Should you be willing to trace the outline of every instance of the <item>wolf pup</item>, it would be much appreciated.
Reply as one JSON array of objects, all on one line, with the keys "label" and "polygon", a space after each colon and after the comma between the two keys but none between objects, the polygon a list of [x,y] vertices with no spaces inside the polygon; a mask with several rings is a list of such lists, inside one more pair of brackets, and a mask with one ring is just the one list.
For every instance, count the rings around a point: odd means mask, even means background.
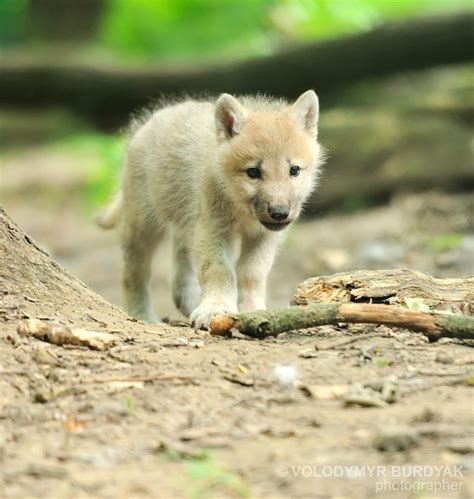
[{"label": "wolf pup", "polygon": [[262,97],[235,97],[224,93],[214,102],[188,100],[162,108],[133,124],[120,192],[98,221],[100,227],[108,229],[120,224],[123,261],[122,285],[126,309],[130,315],[148,322],[159,322],[152,307],[149,288],[153,252],[167,230],[171,229],[173,244],[173,264],[172,291],[175,304],[184,315],[188,316],[196,328],[206,328],[213,316],[223,313],[233,313],[265,308],[266,282],[282,233],[300,214],[303,204],[315,186],[323,155],[317,140],[319,105],[316,93],[309,89],[293,103]]}]

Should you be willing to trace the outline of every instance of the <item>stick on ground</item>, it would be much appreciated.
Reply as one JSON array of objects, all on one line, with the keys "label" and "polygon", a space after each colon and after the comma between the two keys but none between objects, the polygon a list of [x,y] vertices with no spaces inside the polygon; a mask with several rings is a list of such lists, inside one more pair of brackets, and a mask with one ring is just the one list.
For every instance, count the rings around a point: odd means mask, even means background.
[{"label": "stick on ground", "polygon": [[329,303],[317,303],[304,306],[293,306],[273,311],[258,311],[233,315],[221,315],[214,318],[210,325],[211,334],[220,335],[228,334],[232,329],[236,329],[243,334],[258,338],[263,338],[292,330],[310,328],[318,326],[342,323],[372,323],[404,328],[414,331],[423,333],[432,343],[443,337],[449,337],[461,339],[474,339],[474,317],[460,314],[430,313],[412,310],[401,307],[377,304]]}]

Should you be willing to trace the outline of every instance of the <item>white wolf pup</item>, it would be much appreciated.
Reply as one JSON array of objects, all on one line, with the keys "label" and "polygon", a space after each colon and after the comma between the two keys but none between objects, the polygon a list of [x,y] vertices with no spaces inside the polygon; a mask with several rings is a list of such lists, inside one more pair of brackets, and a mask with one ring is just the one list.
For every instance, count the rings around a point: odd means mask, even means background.
[{"label": "white wolf pup", "polygon": [[213,316],[222,313],[233,313],[265,308],[266,282],[282,231],[299,216],[304,202],[314,188],[322,160],[321,148],[317,141],[318,99],[314,91],[310,90],[301,95],[293,104],[262,97],[235,97],[224,93],[214,102],[189,100],[159,109],[133,126],[120,192],[98,221],[100,227],[109,228],[120,225],[124,261],[122,279],[125,306],[129,314],[144,321],[157,322],[150,298],[149,286],[153,252],[167,229],[171,229],[173,241],[173,268],[172,289],[175,305],[199,328],[206,328]]}]

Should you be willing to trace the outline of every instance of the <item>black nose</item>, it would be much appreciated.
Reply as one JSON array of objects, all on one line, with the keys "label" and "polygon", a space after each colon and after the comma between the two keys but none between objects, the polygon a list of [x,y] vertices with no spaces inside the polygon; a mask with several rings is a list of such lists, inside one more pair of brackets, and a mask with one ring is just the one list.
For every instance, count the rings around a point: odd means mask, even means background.
[{"label": "black nose", "polygon": [[288,217],[289,213],[289,208],[280,206],[276,206],[278,207],[270,207],[268,208],[270,216],[275,220],[279,222],[283,221],[284,220]]}]

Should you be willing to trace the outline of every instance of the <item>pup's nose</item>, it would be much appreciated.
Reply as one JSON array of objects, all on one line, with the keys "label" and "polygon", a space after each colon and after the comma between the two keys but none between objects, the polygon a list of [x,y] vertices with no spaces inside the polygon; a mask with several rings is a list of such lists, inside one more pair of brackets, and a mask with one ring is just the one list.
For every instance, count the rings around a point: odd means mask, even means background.
[{"label": "pup's nose", "polygon": [[281,206],[273,207],[269,206],[268,210],[271,217],[275,220],[279,222],[283,221],[284,220],[288,217],[289,213],[289,208]]}]

